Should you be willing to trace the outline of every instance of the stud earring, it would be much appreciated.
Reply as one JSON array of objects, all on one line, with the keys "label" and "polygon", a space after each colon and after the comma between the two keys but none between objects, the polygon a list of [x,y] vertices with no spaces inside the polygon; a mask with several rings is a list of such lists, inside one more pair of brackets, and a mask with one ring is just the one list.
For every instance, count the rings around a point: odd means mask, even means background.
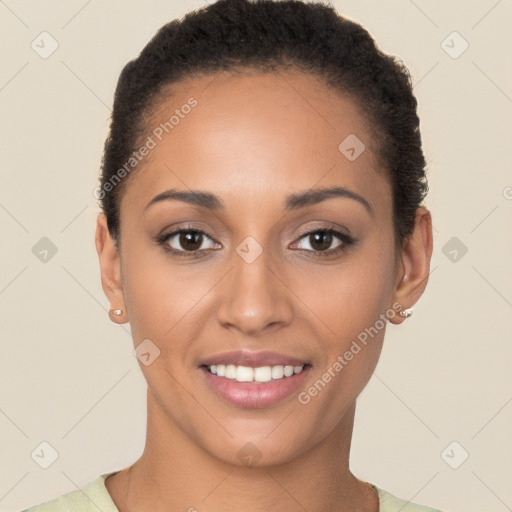
[{"label": "stud earring", "polygon": [[406,319],[412,316],[413,312],[412,308],[411,308],[400,311],[399,315],[403,317]]},{"label": "stud earring", "polygon": [[109,316],[112,322],[119,323],[123,314],[123,310],[121,309],[110,309],[109,312]]}]

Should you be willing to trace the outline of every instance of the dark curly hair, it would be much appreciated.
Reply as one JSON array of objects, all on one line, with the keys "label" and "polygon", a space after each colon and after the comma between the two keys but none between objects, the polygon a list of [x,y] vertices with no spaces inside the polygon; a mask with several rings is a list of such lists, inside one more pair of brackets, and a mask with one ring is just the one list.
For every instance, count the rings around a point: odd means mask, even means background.
[{"label": "dark curly hair", "polygon": [[361,25],[340,16],[331,6],[294,0],[219,0],[213,4],[187,14],[181,19],[172,21],[161,27],[135,60],[128,62],[122,71],[116,88],[109,135],[105,143],[100,181],[96,195],[107,218],[108,229],[114,241],[119,242],[120,229],[119,208],[123,190],[134,173],[120,172],[145,134],[146,122],[153,108],[159,104],[163,88],[186,78],[223,71],[236,71],[244,68],[267,72],[278,69],[292,68],[310,73],[324,80],[327,85],[353,98],[362,110],[375,136],[378,157],[392,188],[395,239],[400,245],[412,231],[416,212],[427,193],[428,187],[425,172],[426,163],[423,155],[417,107],[408,70],[398,59],[379,50],[370,34]]}]

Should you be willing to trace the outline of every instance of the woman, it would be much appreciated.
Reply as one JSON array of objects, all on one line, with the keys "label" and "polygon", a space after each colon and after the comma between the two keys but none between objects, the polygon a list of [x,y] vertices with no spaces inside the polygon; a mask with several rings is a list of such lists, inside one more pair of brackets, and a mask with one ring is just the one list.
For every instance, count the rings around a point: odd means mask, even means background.
[{"label": "woman", "polygon": [[111,305],[110,316],[115,323],[130,323],[136,354],[148,385],[147,439],[143,454],[130,468],[101,476],[81,490],[29,510],[36,511],[261,511],[433,511],[427,507],[411,504],[370,483],[359,480],[349,470],[349,456],[356,401],[378,362],[387,322],[402,324],[426,287],[432,250],[431,216],[422,204],[427,188],[416,104],[407,70],[397,61],[379,51],[367,31],[324,5],[289,1],[222,0],[162,27],[137,58],[126,65],[117,85],[110,134],[105,146],[101,183],[96,192],[103,209],[97,220],[96,242],[103,288]]}]

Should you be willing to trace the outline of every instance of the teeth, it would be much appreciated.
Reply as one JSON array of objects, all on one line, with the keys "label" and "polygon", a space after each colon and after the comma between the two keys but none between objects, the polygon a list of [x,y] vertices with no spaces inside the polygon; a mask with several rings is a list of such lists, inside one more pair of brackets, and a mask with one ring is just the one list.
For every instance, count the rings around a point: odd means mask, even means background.
[{"label": "teeth", "polygon": [[257,382],[268,382],[272,380],[271,367],[269,366],[265,366],[263,367],[258,367],[254,369],[254,380]]},{"label": "teeth", "polygon": [[294,367],[292,366],[284,366],[284,376],[289,377],[293,375],[294,373]]},{"label": "teeth", "polygon": [[265,366],[253,368],[252,367],[238,366],[232,364],[224,365],[208,365],[209,370],[212,374],[241,382],[255,382],[264,383],[269,381],[282,379],[302,372],[304,365],[295,366],[287,365]]},{"label": "teeth", "polygon": [[271,375],[272,379],[282,379],[284,376],[284,366],[280,365],[276,366],[273,366],[271,369]]},{"label": "teeth", "polygon": [[239,382],[253,382],[254,372],[253,368],[241,366],[236,367],[236,380]]},{"label": "teeth", "polygon": [[226,366],[225,375],[226,378],[231,379],[236,379],[236,366],[232,364]]}]

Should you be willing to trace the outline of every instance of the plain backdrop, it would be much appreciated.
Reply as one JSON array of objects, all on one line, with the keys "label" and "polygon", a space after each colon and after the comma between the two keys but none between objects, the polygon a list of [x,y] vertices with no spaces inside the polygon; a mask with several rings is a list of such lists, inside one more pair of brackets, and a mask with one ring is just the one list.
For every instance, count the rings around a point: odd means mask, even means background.
[{"label": "plain backdrop", "polygon": [[[105,472],[121,469],[137,459],[143,448],[145,432],[145,383],[134,355],[128,326],[121,327],[109,322],[94,244],[94,228],[98,207],[92,192],[96,185],[115,85],[124,63],[135,57],[161,25],[205,4],[202,0],[88,0],[34,2],[7,0],[0,2],[0,310],[0,511],[16,511],[78,488]],[[430,282],[412,317],[400,327],[390,326],[378,369],[359,400],[351,460],[354,473],[402,497],[450,511],[504,511],[512,509],[512,437],[512,391],[510,371],[512,356],[512,176],[511,171],[512,55],[512,2],[505,0],[433,2],[422,0],[342,0],[332,2],[340,13],[366,26],[383,50],[401,57],[412,73],[417,97],[431,189],[427,202],[434,218],[435,244]],[[32,454],[49,447],[40,443],[49,443],[59,456],[49,468],[43,469]]]}]

